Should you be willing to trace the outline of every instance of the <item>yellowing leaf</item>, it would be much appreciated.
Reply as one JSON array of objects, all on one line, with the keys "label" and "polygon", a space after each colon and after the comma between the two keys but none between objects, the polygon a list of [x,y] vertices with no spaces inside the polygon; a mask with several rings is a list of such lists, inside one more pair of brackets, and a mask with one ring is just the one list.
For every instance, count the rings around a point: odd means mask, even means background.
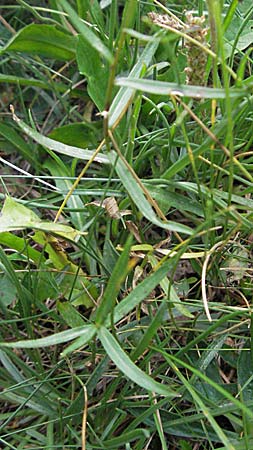
[{"label": "yellowing leaf", "polygon": [[56,234],[64,237],[69,240],[74,241],[76,237],[83,233],[69,226],[60,223],[56,223],[43,221],[31,210],[25,206],[17,202],[11,197],[6,197],[1,213],[0,218],[0,233],[4,232],[20,230],[28,228],[35,229]]}]

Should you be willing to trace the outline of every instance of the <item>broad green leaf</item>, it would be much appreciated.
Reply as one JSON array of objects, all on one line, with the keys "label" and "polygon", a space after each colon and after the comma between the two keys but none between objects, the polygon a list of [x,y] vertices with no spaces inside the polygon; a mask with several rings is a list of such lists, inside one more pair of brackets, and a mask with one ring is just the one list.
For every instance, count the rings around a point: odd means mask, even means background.
[{"label": "broad green leaf", "polygon": [[127,275],[128,272],[131,266],[128,264],[130,248],[131,248],[132,239],[130,238],[126,243],[123,251],[115,265],[114,269],[108,282],[103,296],[100,304],[97,310],[96,315],[96,322],[98,325],[102,324],[109,315],[113,313],[115,302],[122,283]]},{"label": "broad green leaf", "polygon": [[101,113],[104,110],[105,106],[105,100],[106,90],[107,86],[108,72],[105,72],[104,75],[103,79],[90,78],[88,83],[87,90],[88,93],[90,97]]},{"label": "broad green leaf", "polygon": [[[162,95],[174,95],[200,99],[225,99],[227,95],[225,89],[213,88],[206,87],[202,86],[184,85],[180,85],[175,83],[165,82],[156,80],[142,79],[135,79],[130,76],[127,78],[120,78],[116,79],[115,84],[119,86],[125,87],[153,94]],[[229,96],[232,98],[238,98],[246,96],[250,92],[249,88],[239,88],[241,89],[233,88],[229,90]]]},{"label": "broad green leaf", "polygon": [[156,200],[163,211],[167,212],[171,207],[177,209],[181,211],[189,211],[192,215],[196,215],[204,218],[204,213],[203,208],[200,203],[197,199],[193,199],[174,191],[174,187],[172,184],[171,188],[162,184],[162,179],[160,186],[158,181],[156,186],[155,186],[147,181],[144,184],[147,188],[152,197]]},{"label": "broad green leaf", "polygon": [[[109,127],[112,128],[117,124],[122,117],[126,111],[132,100],[134,93],[134,89],[130,87],[124,87],[126,86],[120,88],[113,101],[110,107],[109,112]],[[148,67],[157,49],[159,43],[159,39],[156,34],[152,42],[149,42],[140,56],[137,62],[131,71],[128,77],[138,78],[146,67]]]},{"label": "broad green leaf", "polygon": [[[232,52],[236,53],[243,50],[252,45],[253,41],[253,33],[252,28],[253,24],[253,20],[245,20],[241,17],[237,15],[234,15],[229,27],[225,34],[225,47],[226,57],[230,56]],[[252,11],[251,16],[252,18]]]},{"label": "broad green leaf", "polygon": [[45,222],[41,221],[39,217],[31,210],[25,206],[17,202],[10,197],[6,197],[3,208],[1,212],[0,221],[0,233],[5,232],[19,230],[29,228],[40,230],[53,233],[64,237],[70,240],[74,240],[82,232],[77,231],[71,227],[58,223]]},{"label": "broad green leaf", "polygon": [[127,377],[143,388],[147,389],[148,391],[152,392],[168,397],[176,397],[180,396],[169,387],[154,380],[148,375],[136,366],[127,354],[123,350],[117,341],[106,328],[102,326],[98,332],[98,336],[106,352],[111,359],[121,372]]},{"label": "broad green leaf", "polygon": [[93,325],[90,324],[78,327],[61,332],[42,338],[30,340],[25,340],[14,342],[0,342],[0,346],[6,347],[17,348],[41,348],[45,347],[64,343],[72,340],[76,338],[81,336],[86,339],[86,343],[96,334],[97,328]]},{"label": "broad green leaf", "polygon": [[103,70],[102,63],[99,52],[93,47],[91,45],[81,34],[78,38],[77,51],[77,60],[79,72],[84,75],[88,77],[92,77],[101,78],[101,74]]},{"label": "broad green leaf", "polygon": [[143,215],[152,223],[160,227],[170,231],[175,231],[191,235],[192,231],[189,227],[172,221],[162,222],[162,220],[158,218],[144,194],[143,191],[134,178],[122,160],[118,158],[115,152],[111,151],[109,157],[123,185],[135,204]]},{"label": "broad green leaf", "polygon": [[97,121],[95,124],[89,124],[77,122],[55,128],[48,136],[50,139],[61,142],[65,144],[81,148],[82,149],[91,145],[96,146],[97,142],[100,137],[102,138],[102,133],[100,129],[99,130],[100,125]]},{"label": "broad green leaf", "polygon": [[[13,118],[25,134],[33,139],[42,146],[43,146],[58,153],[67,155],[71,157],[76,158],[87,161],[92,157],[94,152],[89,150],[84,149],[80,149],[79,147],[70,146],[46,137],[41,134],[27,125],[14,114]],[[100,154],[93,159],[99,163],[109,164],[108,156]]]},{"label": "broad green leaf", "polygon": [[109,71],[107,65],[103,64],[100,55],[97,50],[90,45],[81,35],[79,38],[77,48],[77,60],[78,66],[80,73],[86,76],[88,84],[87,90],[90,97],[100,111],[104,110]]},{"label": "broad green leaf", "polygon": [[59,300],[57,303],[57,309],[67,325],[73,328],[83,326],[85,325],[85,321],[75,308],[71,303],[70,301],[63,301]]},{"label": "broad green leaf", "polygon": [[15,287],[9,277],[5,274],[4,275],[0,275],[0,309],[9,306],[16,298],[16,296],[17,292]]},{"label": "broad green leaf", "polygon": [[113,57],[110,51],[102,41],[91,29],[88,25],[86,25],[84,21],[83,22],[75,11],[71,6],[69,2],[65,0],[61,0],[60,4],[64,10],[69,15],[69,19],[72,24],[76,29],[91,46],[95,49],[105,58],[111,63],[113,62]]},{"label": "broad green leaf", "polygon": [[0,53],[16,51],[14,52],[25,52],[30,54],[33,53],[47,57],[60,60],[67,61],[75,58],[75,53],[77,41],[77,37],[69,35],[58,30],[52,25],[47,25],[31,24],[20,30],[6,45],[6,46],[0,49]]}]

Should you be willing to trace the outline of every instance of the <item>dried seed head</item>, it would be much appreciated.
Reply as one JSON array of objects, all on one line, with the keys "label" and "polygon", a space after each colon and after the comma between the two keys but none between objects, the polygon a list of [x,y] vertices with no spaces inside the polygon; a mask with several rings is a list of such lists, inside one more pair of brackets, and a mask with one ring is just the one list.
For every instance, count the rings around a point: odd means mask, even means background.
[{"label": "dried seed head", "polygon": [[152,22],[159,26],[164,28],[168,28],[169,27],[177,30],[181,30],[183,29],[183,25],[178,21],[174,18],[166,14],[158,14],[154,12],[149,12],[148,15]]},{"label": "dried seed head", "polygon": [[204,48],[207,47],[206,37],[207,33],[207,28],[204,28],[205,17],[194,17],[191,12],[186,12],[185,16],[186,18],[186,22],[184,26],[177,18],[164,14],[158,14],[154,12],[150,12],[148,15],[152,22],[163,28],[170,28],[180,31],[182,31],[194,40],[199,42],[200,46],[186,39],[185,40],[185,44],[187,60],[187,67],[185,68],[186,76],[186,83],[190,85],[204,85],[205,71],[207,59],[207,54]]},{"label": "dried seed head", "polygon": [[203,85],[204,83],[206,63],[207,61],[207,54],[204,48],[207,46],[206,38],[207,32],[207,28],[204,28],[205,17],[194,17],[191,12],[186,12],[186,24],[184,30],[186,34],[202,45],[200,46],[186,39],[185,45],[186,49],[187,57],[187,61],[188,65],[185,70],[187,76],[186,79],[186,83],[190,85]]}]

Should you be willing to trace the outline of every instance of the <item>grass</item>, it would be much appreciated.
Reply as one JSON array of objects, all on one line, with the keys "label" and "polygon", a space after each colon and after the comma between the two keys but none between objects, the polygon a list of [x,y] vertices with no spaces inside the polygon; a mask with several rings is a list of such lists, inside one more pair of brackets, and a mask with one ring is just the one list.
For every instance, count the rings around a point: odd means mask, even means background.
[{"label": "grass", "polygon": [[1,114],[0,131],[1,160],[0,275],[0,378],[1,382],[0,443],[3,449],[214,450],[251,450],[253,442],[252,309],[252,125],[252,26],[253,8],[251,0],[223,2],[219,0],[176,2],[71,1],[57,0],[26,2],[22,0],[2,5],[0,21],[1,38],[0,61]]}]

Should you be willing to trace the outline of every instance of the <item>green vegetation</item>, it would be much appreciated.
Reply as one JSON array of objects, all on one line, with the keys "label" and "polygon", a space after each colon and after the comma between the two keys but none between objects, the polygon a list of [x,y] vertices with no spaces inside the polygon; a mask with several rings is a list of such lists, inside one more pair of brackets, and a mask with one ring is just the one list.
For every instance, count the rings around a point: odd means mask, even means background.
[{"label": "green vegetation", "polygon": [[0,403],[0,447],[7,450],[29,449],[208,450],[249,450],[253,448],[253,378],[252,307],[253,135],[253,76],[252,72],[253,10],[252,0],[196,0],[178,1],[64,0],[32,1],[14,0],[1,5],[0,78],[1,102],[0,142],[1,181],[0,252]]}]

